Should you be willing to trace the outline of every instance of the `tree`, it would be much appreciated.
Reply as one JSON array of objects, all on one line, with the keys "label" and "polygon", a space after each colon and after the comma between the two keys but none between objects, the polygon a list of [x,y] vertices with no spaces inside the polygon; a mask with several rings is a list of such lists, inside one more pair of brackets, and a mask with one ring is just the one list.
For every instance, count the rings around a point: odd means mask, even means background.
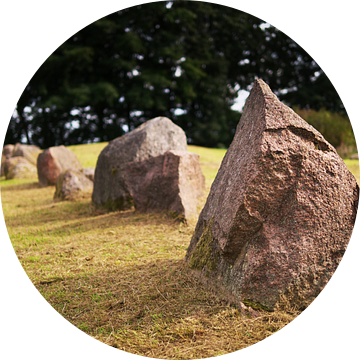
[{"label": "tree", "polygon": [[[21,136],[43,148],[55,145],[110,140],[156,116],[167,116],[184,129],[191,144],[216,147],[229,145],[240,117],[239,113],[231,109],[239,89],[249,89],[255,78],[263,78],[280,98],[288,103],[302,107],[327,108],[338,111],[343,109],[341,102],[330,82],[310,56],[300,47],[279,30],[248,14],[227,7],[201,2],[176,1],[145,4],[119,11],[97,21],[78,32],[61,45],[43,64],[28,84],[17,105],[18,116],[13,116],[5,142],[18,141]],[[318,88],[322,96],[317,98],[311,91]]]},{"label": "tree", "polygon": [[305,109],[311,109],[316,110],[325,109],[335,113],[339,113],[343,116],[347,117],[345,109],[340,98],[326,75],[323,71],[318,71],[313,78],[306,82],[300,83],[297,86],[296,91],[285,93],[287,94],[282,95],[282,99],[293,106]]}]

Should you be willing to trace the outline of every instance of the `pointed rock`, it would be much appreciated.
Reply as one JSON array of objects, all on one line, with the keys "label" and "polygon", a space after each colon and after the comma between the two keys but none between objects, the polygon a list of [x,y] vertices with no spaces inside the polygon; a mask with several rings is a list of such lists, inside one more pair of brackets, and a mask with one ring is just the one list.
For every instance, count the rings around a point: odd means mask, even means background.
[{"label": "pointed rock", "polygon": [[245,106],[232,143],[224,158],[205,205],[201,213],[186,256],[189,265],[201,280],[218,291],[225,292],[231,301],[273,310],[281,294],[286,294],[301,306],[306,306],[319,294],[334,272],[342,258],[351,235],[357,211],[359,189],[355,179],[335,150],[320,133],[298,116],[293,110],[281,103],[262,80],[256,80]]}]

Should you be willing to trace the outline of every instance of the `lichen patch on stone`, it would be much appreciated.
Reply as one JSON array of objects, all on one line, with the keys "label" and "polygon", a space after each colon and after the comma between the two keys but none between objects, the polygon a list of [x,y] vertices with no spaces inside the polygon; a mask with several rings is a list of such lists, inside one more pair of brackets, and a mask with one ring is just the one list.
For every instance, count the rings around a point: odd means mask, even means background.
[{"label": "lichen patch on stone", "polygon": [[213,217],[206,225],[204,222],[203,232],[199,239],[199,240],[190,258],[189,265],[192,269],[202,270],[206,266],[208,271],[217,271],[217,263],[218,261],[217,256],[217,252],[213,248],[212,228],[213,224]]}]

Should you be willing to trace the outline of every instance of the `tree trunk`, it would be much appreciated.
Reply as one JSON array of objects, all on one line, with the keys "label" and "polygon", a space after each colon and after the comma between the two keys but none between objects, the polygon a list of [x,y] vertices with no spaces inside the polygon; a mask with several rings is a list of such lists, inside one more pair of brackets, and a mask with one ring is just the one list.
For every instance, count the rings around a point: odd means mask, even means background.
[{"label": "tree trunk", "polygon": [[103,109],[101,108],[95,108],[94,111],[97,117],[97,129],[95,134],[94,135],[95,137],[99,137],[101,143],[102,142],[104,141],[105,130],[104,123],[104,118]]},{"label": "tree trunk", "polygon": [[24,108],[22,105],[22,107],[18,107],[18,109],[17,110],[20,121],[21,124],[27,140],[27,144],[30,145],[31,145],[31,142],[28,130],[28,126],[25,117],[23,116],[23,112]]}]

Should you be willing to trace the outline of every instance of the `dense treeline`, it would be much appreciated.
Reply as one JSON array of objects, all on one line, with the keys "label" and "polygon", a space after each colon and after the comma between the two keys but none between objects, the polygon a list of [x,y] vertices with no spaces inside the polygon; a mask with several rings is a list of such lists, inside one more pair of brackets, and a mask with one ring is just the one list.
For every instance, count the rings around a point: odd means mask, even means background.
[{"label": "dense treeline", "polygon": [[5,143],[14,143],[22,140],[44,148],[61,144],[72,144],[110,140],[156,116],[167,116],[184,129],[190,143],[210,147],[222,147],[230,144],[240,117],[239,113],[231,109],[240,89],[249,90],[255,78],[262,78],[282,100],[292,106],[317,110],[324,109],[346,115],[341,101],[329,80],[312,58],[299,46],[279,30],[248,14],[228,7],[201,2],[176,1],[151,3],[122,10],[101,19],[86,27],[67,40],[46,60],[33,77],[20,97],[6,136]]},{"label": "dense treeline", "polygon": [[295,107],[294,110],[305,120],[316,129],[321,132],[324,137],[336,148],[339,155],[343,158],[347,158],[357,152],[354,134],[349,119],[344,114],[336,113],[323,109],[316,111],[312,109],[302,109]]}]

